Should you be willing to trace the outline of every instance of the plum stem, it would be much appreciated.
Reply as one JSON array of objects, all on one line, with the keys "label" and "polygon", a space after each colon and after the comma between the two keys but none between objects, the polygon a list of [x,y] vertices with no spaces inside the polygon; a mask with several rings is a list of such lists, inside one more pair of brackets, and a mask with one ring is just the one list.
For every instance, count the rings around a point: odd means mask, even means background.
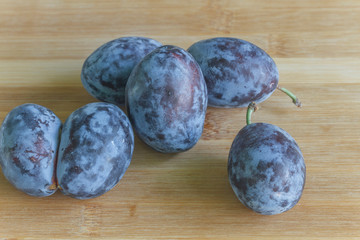
[{"label": "plum stem", "polygon": [[301,107],[302,105],[298,98],[291,92],[285,88],[278,86],[277,85],[277,89],[288,95],[292,100],[294,104],[298,107]]},{"label": "plum stem", "polygon": [[246,124],[249,125],[251,124],[251,116],[253,112],[255,112],[258,108],[255,102],[251,102],[248,107],[247,109],[246,120]]}]

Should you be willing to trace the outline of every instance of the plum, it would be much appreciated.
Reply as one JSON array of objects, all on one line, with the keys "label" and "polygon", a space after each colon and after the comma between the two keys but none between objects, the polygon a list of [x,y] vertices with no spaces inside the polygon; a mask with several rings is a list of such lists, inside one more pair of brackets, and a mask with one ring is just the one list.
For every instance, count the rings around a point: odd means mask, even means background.
[{"label": "plum", "polygon": [[6,116],[0,129],[0,164],[4,175],[8,181],[18,189],[30,195],[39,197],[48,196],[54,193],[57,189],[55,171],[58,146],[61,126],[61,122],[57,116],[50,110],[42,106],[35,104],[24,104],[15,108]]},{"label": "plum", "polygon": [[157,151],[165,153],[173,153],[185,151],[193,147],[198,141],[202,134],[207,106],[207,91],[205,82],[200,68],[191,55],[183,49],[175,46],[166,45],[158,48],[149,54],[135,67],[130,76],[126,88],[126,106],[128,115],[133,127],[140,139]]},{"label": "plum", "polygon": [[188,48],[188,52],[193,55],[200,66],[206,82],[208,90],[208,102],[209,106],[218,107],[247,107],[250,102],[254,102],[259,103],[267,99],[277,87],[279,77],[278,70],[273,60],[265,51],[253,44],[244,40],[235,38],[220,37],[198,41]]},{"label": "plum", "polygon": [[303,191],[305,183],[306,168],[302,154],[299,147],[293,138],[284,130],[274,125],[265,123],[250,123],[249,120],[247,125],[239,131],[232,144],[229,155],[228,162],[228,172],[230,184],[238,199],[247,207],[260,214],[269,215],[278,214],[286,211],[292,208],[299,201]]},{"label": "plum", "polygon": [[123,37],[111,41],[104,44],[94,51],[84,62],[81,74],[81,79],[84,87],[91,95],[100,100],[118,105],[124,104],[125,98],[125,88],[127,80],[133,68],[143,57],[162,44],[155,40],[143,37]]},{"label": "plum", "polygon": [[130,164],[134,147],[134,135],[129,120],[119,107],[109,103],[97,102],[99,103],[90,103],[78,109],[72,113],[64,123],[58,155],[57,174],[59,188],[64,194],[79,199],[87,199],[96,197],[102,195],[111,189],[120,181]]}]

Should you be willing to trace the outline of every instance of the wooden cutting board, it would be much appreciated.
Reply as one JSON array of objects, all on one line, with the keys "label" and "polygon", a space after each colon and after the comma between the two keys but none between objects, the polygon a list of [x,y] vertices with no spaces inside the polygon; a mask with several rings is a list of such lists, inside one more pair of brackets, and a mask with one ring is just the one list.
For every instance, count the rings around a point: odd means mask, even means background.
[{"label": "wooden cutting board", "polygon": [[262,0],[242,1],[236,0],[208,1],[137,1],[1,0],[0,5],[0,116],[1,122],[11,109],[18,105],[30,102],[40,104],[51,109],[64,121],[71,112],[87,103],[97,101],[83,89],[80,79],[80,71],[85,58],[101,44],[121,36],[144,36],[154,38],[164,43],[186,48],[198,40],[221,36],[238,37],[252,42],[264,49],[273,57],[279,69],[281,85],[293,91],[302,101],[303,107],[298,110],[284,94],[276,91],[253,116],[253,122],[268,122],[285,129],[296,139],[303,152],[307,168],[306,186],[300,202],[290,211],[276,216],[263,216],[246,209],[236,198],[229,184],[227,174],[227,158],[232,141],[237,133],[245,124],[245,109],[208,108],[204,131],[201,139],[193,149],[179,154],[163,154],[155,152],[137,139],[131,165],[123,178],[115,188],[101,197],[83,201],[70,198],[59,193],[41,199],[28,196],[16,190],[0,174],[0,239],[254,239],[360,239],[360,7],[360,2],[353,0],[288,1],[284,0],[268,1]]}]

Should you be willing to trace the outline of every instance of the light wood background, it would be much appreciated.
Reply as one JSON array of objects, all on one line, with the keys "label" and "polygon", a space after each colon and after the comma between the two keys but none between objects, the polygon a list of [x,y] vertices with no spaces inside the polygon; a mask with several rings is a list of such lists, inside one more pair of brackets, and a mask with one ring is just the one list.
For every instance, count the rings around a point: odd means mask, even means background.
[{"label": "light wood background", "polygon": [[289,132],[297,141],[303,152],[307,168],[306,186],[301,200],[291,211],[275,216],[262,216],[249,211],[236,198],[227,179],[227,158],[232,141],[237,133],[245,124],[245,109],[208,109],[203,137],[194,148],[185,153],[168,155],[156,153],[137,139],[133,160],[124,177],[114,189],[99,198],[83,201],[69,198],[59,192],[49,197],[40,199],[28,196],[16,190],[0,174],[0,239],[237,239],[355,239],[360,237],[360,1],[348,0],[289,1],[285,0],[224,0],[220,1],[160,0],[156,1],[104,0],[99,1],[71,0],[0,0],[0,121],[15,106],[30,102],[40,104],[51,109],[64,121],[71,112],[87,103],[96,101],[83,88],[80,81],[80,71],[85,58],[100,45],[115,38],[126,36],[144,36],[154,38],[165,44],[171,44],[186,48],[198,40],[221,36],[237,37],[253,42],[268,52],[275,60],[279,69],[281,85],[293,91],[302,100],[303,108],[298,110],[284,94],[276,91],[253,116],[253,122],[268,122],[279,126]]}]

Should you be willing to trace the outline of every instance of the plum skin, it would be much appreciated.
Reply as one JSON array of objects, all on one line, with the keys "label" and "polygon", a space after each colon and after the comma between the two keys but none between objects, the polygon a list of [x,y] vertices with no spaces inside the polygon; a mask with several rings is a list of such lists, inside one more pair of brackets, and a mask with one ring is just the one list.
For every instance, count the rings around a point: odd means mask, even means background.
[{"label": "plum skin", "polygon": [[264,101],[271,95],[278,85],[279,74],[275,63],[271,57],[263,50],[257,46],[247,41],[235,38],[221,37],[198,41],[188,48],[189,53],[192,54],[200,66],[203,73],[208,88],[209,106],[230,108],[231,107],[247,107],[250,102],[254,102],[259,103]]},{"label": "plum skin", "polygon": [[3,173],[6,178],[13,186],[29,195],[39,197],[49,196],[54,193],[57,189],[55,170],[56,166],[56,159],[58,147],[61,125],[60,119],[50,110],[42,106],[35,104],[23,104],[11,110],[5,118],[0,129],[0,162]]},{"label": "plum skin", "polygon": [[118,105],[123,105],[125,101],[125,88],[127,80],[132,70],[139,61],[146,55],[158,47],[162,45],[162,44],[155,40],[149,38],[132,36],[134,37],[124,37],[113,40],[104,44],[94,51],[85,61],[82,68],[81,76],[81,80],[85,88],[91,95],[100,100]]},{"label": "plum skin", "polygon": [[64,123],[59,150],[57,169],[57,175],[59,187],[64,194],[77,199],[87,199],[97,197],[105,193],[114,187],[120,181],[130,164],[132,157],[134,146],[134,135],[129,121],[127,117],[120,108],[112,104],[99,102],[88,104],[78,109],[72,113]]},{"label": "plum skin", "polygon": [[232,144],[229,155],[228,164],[228,170],[229,180],[233,190],[240,201],[247,207],[258,213],[265,215],[269,215],[278,214],[287,211],[296,205],[302,194],[305,185],[306,169],[302,153],[294,139],[284,130],[274,125],[263,123],[254,123],[244,127],[237,135]]},{"label": "plum skin", "polygon": [[205,82],[200,68],[191,55],[183,49],[175,46],[167,45],[158,48],[149,54],[135,67],[130,76],[126,88],[126,106],[128,115],[134,129],[141,140],[154,149],[163,153],[173,153],[182,152],[190,149],[197,143],[201,136],[203,130],[207,105],[207,91]]}]

